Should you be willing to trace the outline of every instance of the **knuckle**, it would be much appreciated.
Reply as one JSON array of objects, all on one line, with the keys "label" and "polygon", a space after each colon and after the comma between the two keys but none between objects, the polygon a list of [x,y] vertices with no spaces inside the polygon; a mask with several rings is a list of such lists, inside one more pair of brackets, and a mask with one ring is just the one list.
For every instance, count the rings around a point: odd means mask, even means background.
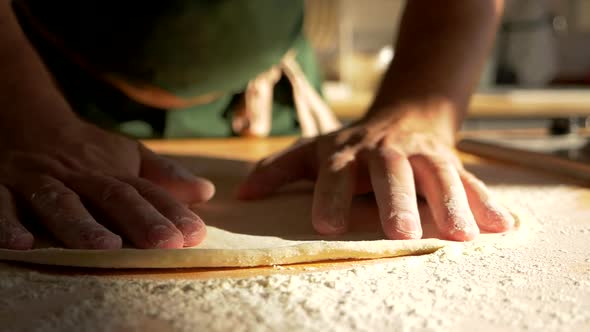
[{"label": "knuckle", "polygon": [[399,225],[406,224],[411,223],[411,224],[420,222],[419,221],[419,219],[416,215],[409,211],[399,211],[388,216],[384,219],[384,223],[391,224],[395,226],[398,231],[401,230]]},{"label": "knuckle", "polygon": [[410,195],[406,190],[399,188],[392,188],[391,191],[391,203],[395,206],[399,208],[400,207],[409,207],[413,206],[416,199],[416,195]]},{"label": "knuckle", "polygon": [[463,180],[467,181],[468,183],[477,184],[482,184],[484,183],[473,174],[463,169],[459,171],[459,173]]},{"label": "knuckle", "polygon": [[337,172],[341,170],[347,166],[351,163],[355,161],[356,157],[355,154],[349,151],[339,151],[332,154],[328,160],[327,167],[330,171]]},{"label": "knuckle", "polygon": [[429,164],[428,159],[424,154],[420,153],[411,153],[413,154],[409,155],[408,160],[413,164],[422,164],[427,165]]},{"label": "knuckle", "polygon": [[394,162],[402,160],[407,158],[407,155],[400,149],[396,147],[390,146],[380,146],[376,151],[378,156],[387,162]]},{"label": "knuckle", "polygon": [[89,226],[85,223],[89,220],[80,221],[80,227],[78,233],[79,238],[82,242],[89,243],[108,235],[105,230],[97,227]]},{"label": "knuckle", "polygon": [[338,133],[335,137],[334,142],[338,148],[339,147],[363,145],[371,135],[369,129],[363,126],[360,127],[356,127],[350,130],[344,130]]},{"label": "knuckle", "polygon": [[432,157],[428,158],[428,159],[430,163],[431,163],[433,167],[440,169],[447,169],[454,168],[452,163],[448,160],[445,158],[435,157]]},{"label": "knuckle", "polygon": [[439,169],[447,169],[453,165],[446,159],[436,155],[428,153],[418,153],[411,156],[410,158],[413,160],[426,165],[434,170]]},{"label": "knuckle", "polygon": [[53,180],[44,184],[36,191],[31,195],[30,199],[32,204],[40,208],[54,207],[57,206],[62,205],[69,200],[77,198],[77,195],[62,184],[57,181]]},{"label": "knuckle", "polygon": [[15,165],[21,166],[20,171],[41,172],[55,176],[60,175],[64,173],[64,167],[59,161],[52,157],[47,155],[38,155],[21,154],[15,161]]},{"label": "knuckle", "polygon": [[137,195],[137,190],[131,186],[125,183],[115,181],[111,181],[102,188],[101,193],[101,197],[100,195],[101,200],[105,202],[126,200],[133,197]]},{"label": "knuckle", "polygon": [[156,197],[159,198],[168,198],[168,195],[166,191],[161,189],[155,185],[152,184],[146,181],[140,180],[142,181],[138,181],[135,185],[136,190],[144,196]]},{"label": "knuckle", "polygon": [[81,215],[71,210],[65,210],[61,209],[54,212],[51,216],[55,218],[58,216],[60,220],[60,223],[54,226],[59,232],[72,234],[73,233],[78,235],[85,230],[88,226],[92,224],[94,220],[91,216],[83,214]]}]

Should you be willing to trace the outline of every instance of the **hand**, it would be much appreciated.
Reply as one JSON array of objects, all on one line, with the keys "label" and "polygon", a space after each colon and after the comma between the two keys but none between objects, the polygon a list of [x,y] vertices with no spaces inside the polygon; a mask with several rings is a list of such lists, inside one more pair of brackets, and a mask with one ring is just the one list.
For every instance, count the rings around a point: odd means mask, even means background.
[{"label": "hand", "polygon": [[480,229],[491,232],[502,232],[510,229],[515,223],[508,211],[490,197],[484,184],[463,168],[453,149],[454,140],[451,126],[437,115],[428,115],[424,112],[404,112],[404,116],[394,120],[387,119],[383,120],[364,120],[331,134],[299,142],[289,149],[261,161],[241,186],[238,195],[243,199],[258,199],[271,194],[286,184],[302,179],[316,179],[312,211],[312,224],[319,233],[329,235],[346,232],[352,196],[357,193],[373,191],[377,201],[383,231],[388,239],[421,239],[422,233],[418,210],[417,194],[425,198],[441,234],[451,240],[464,241],[471,240],[478,234]]},{"label": "hand", "polygon": [[30,249],[34,241],[33,236],[19,220],[24,211],[31,211],[38,222],[67,247],[83,249],[116,249],[122,247],[121,235],[140,248],[179,248],[196,245],[203,240],[206,231],[203,221],[183,204],[207,201],[214,194],[214,187],[208,180],[194,177],[187,171],[171,161],[157,155],[136,141],[107,132],[89,124],[77,120],[57,132],[16,130],[0,134],[0,248],[19,249]]}]

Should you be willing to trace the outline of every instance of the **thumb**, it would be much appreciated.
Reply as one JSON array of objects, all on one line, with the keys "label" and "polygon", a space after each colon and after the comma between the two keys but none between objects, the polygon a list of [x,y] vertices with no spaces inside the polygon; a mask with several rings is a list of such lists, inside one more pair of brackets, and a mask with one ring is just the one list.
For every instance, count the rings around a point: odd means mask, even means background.
[{"label": "thumb", "polygon": [[188,204],[205,202],[211,199],[215,192],[215,187],[209,180],[195,176],[185,168],[172,160],[158,155],[143,145],[140,145],[141,165],[140,172],[140,176],[162,187],[170,193],[177,199],[182,202]]},{"label": "thumb", "polygon": [[238,198],[243,200],[258,199],[263,198],[273,193],[282,187],[298,180],[312,177],[309,164],[314,161],[309,158],[314,155],[315,141],[307,141],[303,140],[287,149],[260,161],[249,175],[241,184],[238,190]]}]

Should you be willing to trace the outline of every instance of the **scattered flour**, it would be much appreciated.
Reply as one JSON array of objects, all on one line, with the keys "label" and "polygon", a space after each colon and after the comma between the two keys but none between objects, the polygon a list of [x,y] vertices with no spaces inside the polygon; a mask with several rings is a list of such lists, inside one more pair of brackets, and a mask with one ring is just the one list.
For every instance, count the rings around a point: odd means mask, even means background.
[{"label": "scattered flour", "polygon": [[76,277],[44,274],[6,265],[0,267],[0,331],[11,331],[305,331],[454,331],[461,330],[494,331],[501,330],[590,331],[590,247],[586,232],[590,225],[590,213],[562,218],[576,203],[575,189],[565,186],[510,186],[496,185],[493,192],[526,210],[537,220],[525,225],[530,233],[522,243],[473,243],[453,245],[430,255],[400,258],[392,261],[372,263],[351,268],[325,271],[308,267],[300,274],[292,274],[292,267],[274,267],[277,274],[237,279],[208,279],[204,280],[120,278],[94,276]]}]

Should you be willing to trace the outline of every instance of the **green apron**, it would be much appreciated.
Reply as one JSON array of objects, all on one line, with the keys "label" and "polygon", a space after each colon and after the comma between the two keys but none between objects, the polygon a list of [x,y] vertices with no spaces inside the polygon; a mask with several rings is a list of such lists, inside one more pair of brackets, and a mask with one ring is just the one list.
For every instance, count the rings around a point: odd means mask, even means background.
[{"label": "green apron", "polygon": [[[231,121],[234,103],[249,81],[279,62],[289,49],[296,49],[298,62],[314,87],[319,90],[320,82],[319,72],[311,47],[302,35],[303,1],[283,0],[178,0],[155,2],[146,1],[140,8],[136,2],[105,0],[70,1],[64,0],[15,0],[15,10],[24,30],[41,55],[73,109],[82,117],[102,127],[140,138],[224,137],[233,135]],[[223,96],[212,103],[171,111],[148,107],[133,101],[114,88],[84,71],[64,56],[64,51],[39,33],[39,27],[58,39],[65,48],[103,73],[114,73],[131,82],[159,87],[184,98],[222,92]],[[274,89],[272,135],[295,135],[299,129],[294,109],[290,83],[282,78]]]}]

